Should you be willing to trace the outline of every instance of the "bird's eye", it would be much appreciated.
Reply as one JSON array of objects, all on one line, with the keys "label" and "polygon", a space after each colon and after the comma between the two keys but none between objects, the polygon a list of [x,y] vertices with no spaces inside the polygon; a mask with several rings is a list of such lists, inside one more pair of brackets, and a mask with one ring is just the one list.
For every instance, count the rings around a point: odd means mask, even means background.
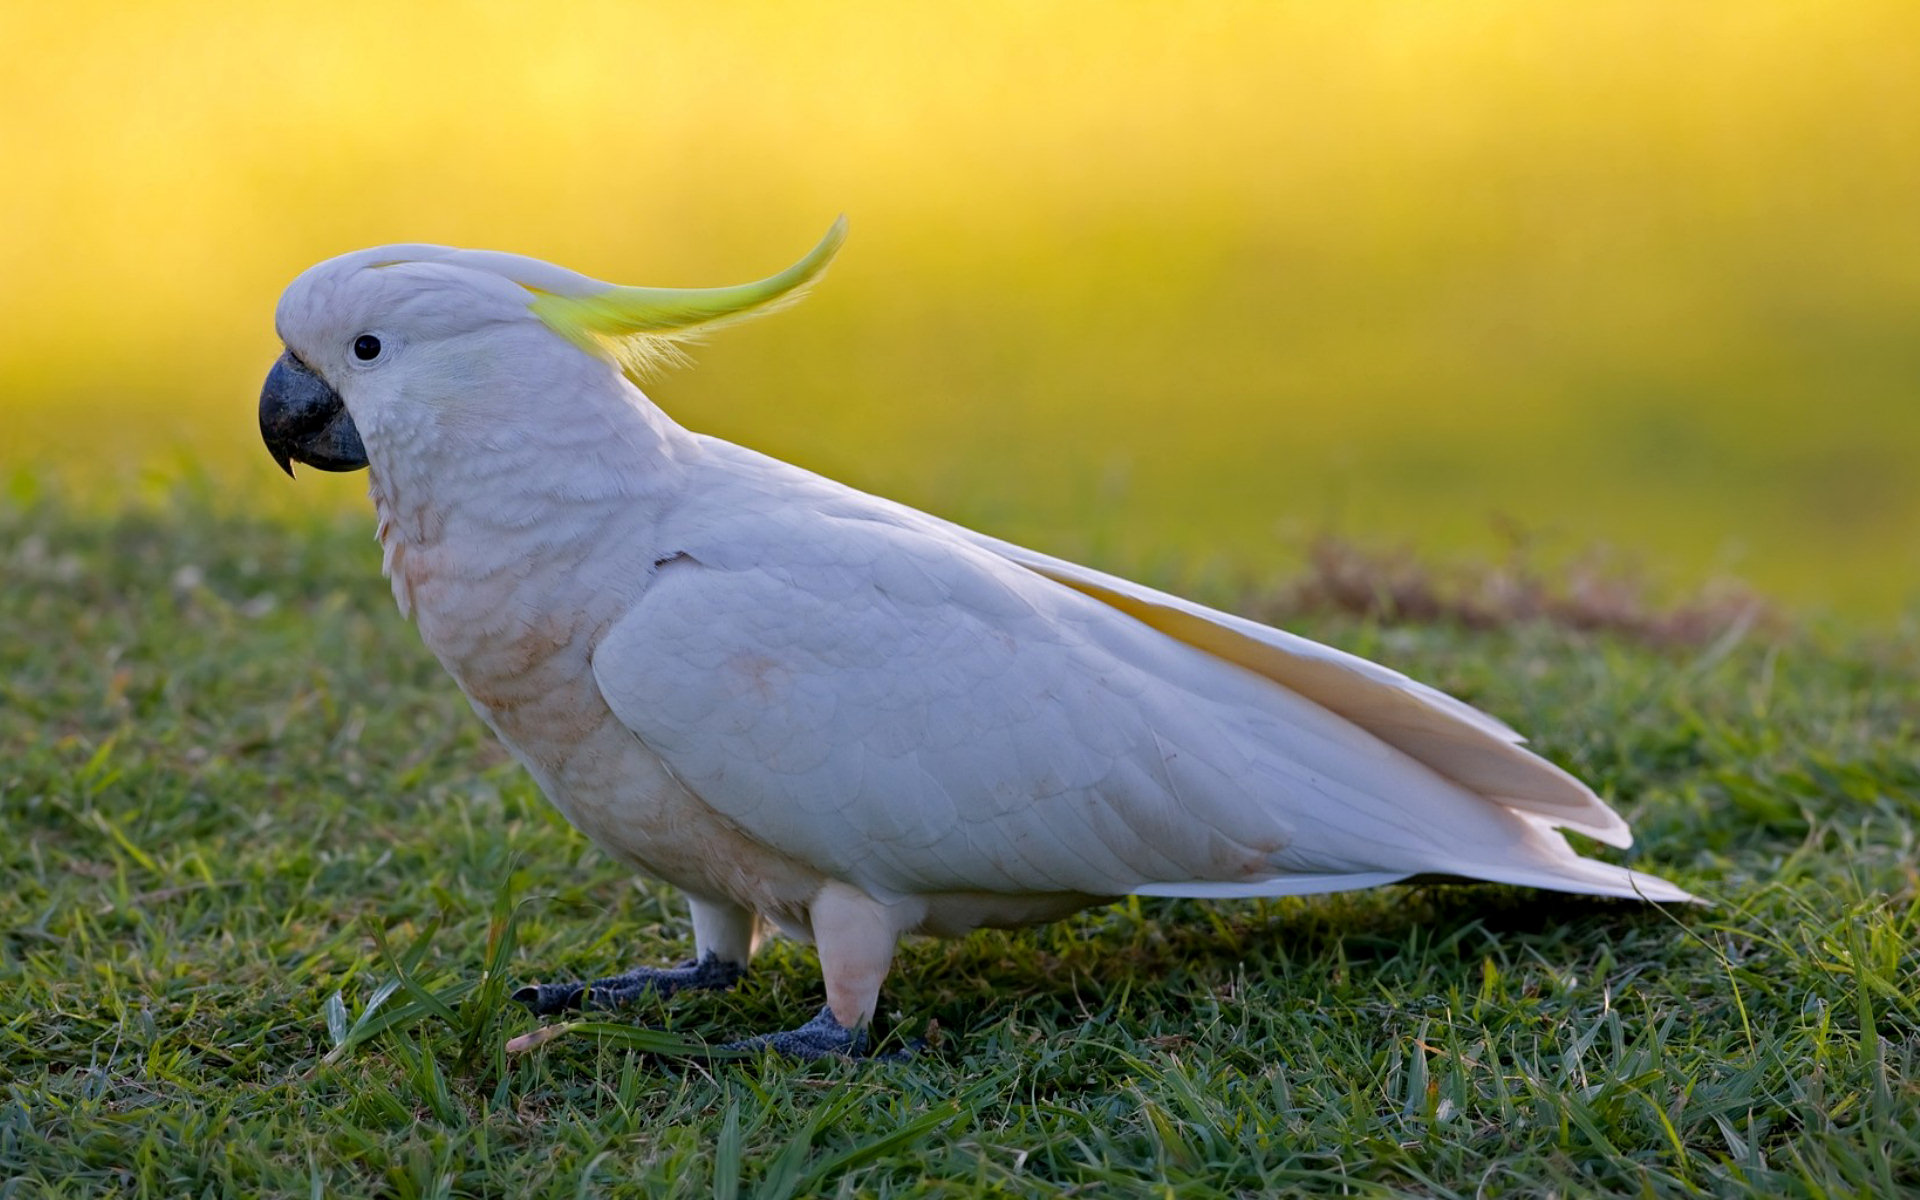
[{"label": "bird's eye", "polygon": [[378,357],[382,349],[380,340],[372,334],[360,334],[353,343],[353,352],[356,358],[362,361],[370,361]]}]

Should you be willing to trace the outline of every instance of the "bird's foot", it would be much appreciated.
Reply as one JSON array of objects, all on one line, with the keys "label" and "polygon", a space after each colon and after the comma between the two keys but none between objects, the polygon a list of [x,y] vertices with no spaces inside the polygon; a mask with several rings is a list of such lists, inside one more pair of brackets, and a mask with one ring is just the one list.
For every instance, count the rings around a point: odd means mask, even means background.
[{"label": "bird's foot", "polygon": [[761,1035],[725,1044],[719,1049],[752,1052],[769,1049],[785,1057],[812,1061],[832,1054],[857,1059],[865,1055],[867,1037],[865,1029],[851,1029],[839,1024],[829,1006],[824,1006],[813,1019],[796,1029],[777,1033]]},{"label": "bird's foot", "polygon": [[675,968],[640,967],[619,975],[587,982],[549,983],[522,986],[513,993],[512,999],[526,1006],[533,1014],[544,1016],[577,1009],[611,1009],[626,1006],[646,995],[668,996],[683,990],[724,990],[732,987],[744,975],[744,966],[710,954]]},{"label": "bird's foot", "polygon": [[869,1055],[867,1051],[869,1041],[866,1029],[842,1026],[835,1018],[830,1006],[824,1006],[813,1019],[796,1029],[778,1033],[757,1036],[725,1044],[718,1049],[749,1052],[771,1050],[784,1057],[810,1061],[834,1055],[866,1061],[907,1061],[927,1045],[925,1039],[914,1039],[901,1048],[886,1053]]}]

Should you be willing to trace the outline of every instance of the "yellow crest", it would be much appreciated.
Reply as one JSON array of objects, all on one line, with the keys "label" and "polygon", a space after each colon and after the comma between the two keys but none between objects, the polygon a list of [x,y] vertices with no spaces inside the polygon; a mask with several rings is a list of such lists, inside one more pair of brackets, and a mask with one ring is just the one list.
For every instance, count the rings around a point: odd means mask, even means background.
[{"label": "yellow crest", "polygon": [[678,289],[612,286],[601,291],[568,295],[526,285],[535,295],[529,310],[548,327],[587,351],[613,359],[636,384],[651,370],[685,361],[681,346],[716,328],[773,312],[799,300],[824,272],[846,238],[847,220],[841,215],[809,254],[780,273],[754,283],[710,289]]}]

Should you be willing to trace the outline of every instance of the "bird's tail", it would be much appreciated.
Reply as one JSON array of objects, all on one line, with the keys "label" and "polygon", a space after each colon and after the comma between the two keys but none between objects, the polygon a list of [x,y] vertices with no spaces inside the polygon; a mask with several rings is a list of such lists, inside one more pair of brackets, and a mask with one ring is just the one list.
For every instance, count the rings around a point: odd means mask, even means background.
[{"label": "bird's tail", "polygon": [[1495,882],[1578,894],[1669,903],[1707,903],[1700,898],[1659,877],[1583,858],[1579,871],[1557,871],[1508,867],[1487,868],[1468,874],[1423,874],[1361,873],[1318,875],[1290,875],[1252,882],[1226,882],[1148,883],[1132,889],[1135,896],[1206,899],[1240,899],[1319,894],[1362,889],[1402,882]]},{"label": "bird's tail", "polygon": [[1463,873],[1473,879],[1526,886],[1577,894],[1614,897],[1666,903],[1706,903],[1700,898],[1661,878],[1624,867],[1574,855],[1569,851],[1568,859],[1550,864],[1504,865],[1470,869]]},{"label": "bird's tail", "polygon": [[1253,898],[1330,893],[1404,882],[1439,881],[1502,883],[1579,894],[1668,903],[1707,903],[1672,883],[1651,874],[1580,856],[1558,831],[1535,819],[1523,817],[1532,828],[1527,855],[1517,861],[1490,863],[1453,860],[1442,869],[1413,872],[1371,872],[1279,875],[1265,880],[1228,882],[1202,881],[1148,883],[1134,889],[1133,895],[1209,899]]}]

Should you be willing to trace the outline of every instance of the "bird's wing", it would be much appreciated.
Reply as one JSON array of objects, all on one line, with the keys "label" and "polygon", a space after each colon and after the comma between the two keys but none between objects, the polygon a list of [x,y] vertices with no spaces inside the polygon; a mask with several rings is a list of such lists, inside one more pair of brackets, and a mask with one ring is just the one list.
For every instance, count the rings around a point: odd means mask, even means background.
[{"label": "bird's wing", "polygon": [[712,441],[715,456],[768,477],[779,475],[782,486],[829,511],[847,505],[885,509],[901,522],[944,531],[1135,618],[1170,637],[1266,677],[1332,711],[1466,789],[1512,809],[1537,816],[1550,826],[1574,830],[1616,847],[1630,847],[1633,835],[1621,817],[1580,780],[1525,747],[1523,737],[1495,718],[1396,671],[1337,649],[1120,578],[973,531],[883,499],[865,495],[789,465],[727,443]]},{"label": "bird's wing", "polygon": [[1119,895],[1147,882],[1271,876],[1271,855],[1290,840],[1284,820],[1250,793],[1273,784],[1248,769],[1228,734],[1147,694],[1158,682],[1103,644],[1101,624],[1119,623],[1112,610],[945,534],[796,510],[748,513],[681,541],[633,607],[594,649],[594,678],[611,708],[691,791],[749,837],[879,896],[961,891]]}]

